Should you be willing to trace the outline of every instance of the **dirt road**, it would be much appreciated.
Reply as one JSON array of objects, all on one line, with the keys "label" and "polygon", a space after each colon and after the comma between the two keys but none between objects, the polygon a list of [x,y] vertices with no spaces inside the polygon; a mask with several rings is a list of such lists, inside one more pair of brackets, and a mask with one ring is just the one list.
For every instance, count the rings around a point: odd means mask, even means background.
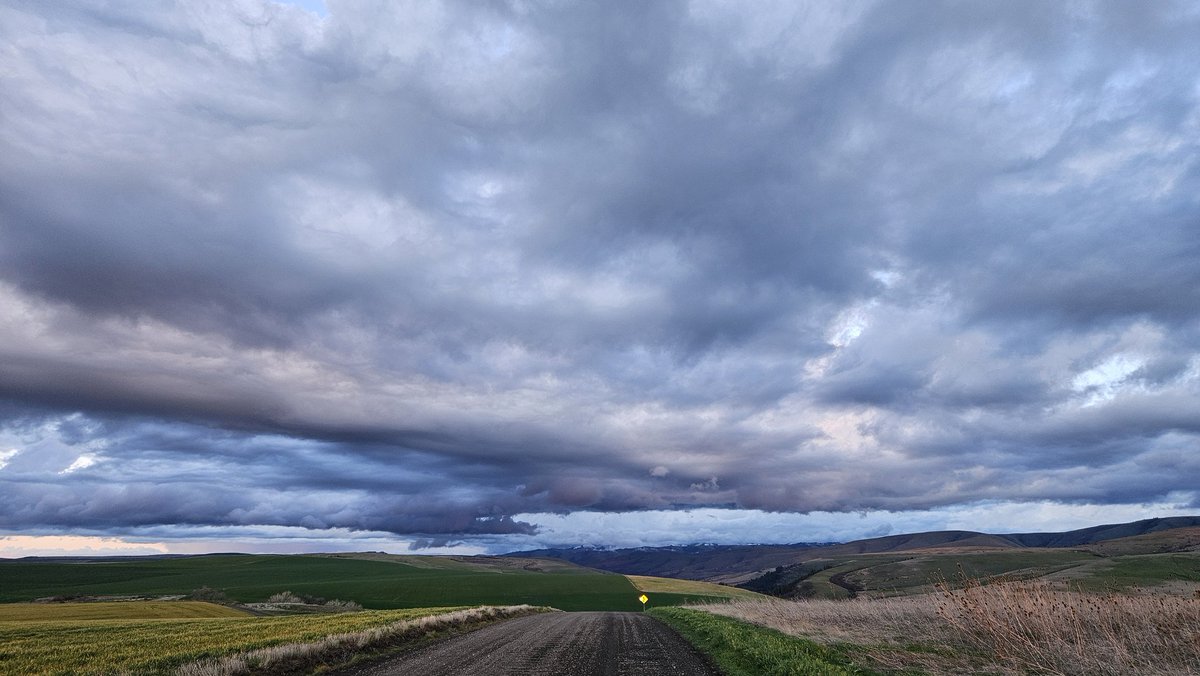
[{"label": "dirt road", "polygon": [[639,676],[682,675],[715,676],[719,673],[707,664],[690,645],[670,628],[642,613],[597,612],[555,613],[528,616],[501,622],[384,662],[344,673],[356,676],[499,676],[510,675]]}]

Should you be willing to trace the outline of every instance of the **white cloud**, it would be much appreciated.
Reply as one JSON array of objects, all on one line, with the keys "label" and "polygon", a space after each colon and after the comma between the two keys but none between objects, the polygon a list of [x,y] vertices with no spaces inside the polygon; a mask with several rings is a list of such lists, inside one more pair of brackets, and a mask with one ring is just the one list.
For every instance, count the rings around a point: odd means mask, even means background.
[{"label": "white cloud", "polygon": [[94,454],[83,454],[78,457],[68,466],[59,472],[59,474],[68,474],[94,466],[101,461],[100,457]]},{"label": "white cloud", "polygon": [[1073,391],[1088,395],[1082,406],[1093,406],[1113,399],[1117,394],[1128,377],[1144,366],[1146,361],[1142,356],[1131,354],[1116,354],[1093,367],[1075,376],[1071,384]]}]

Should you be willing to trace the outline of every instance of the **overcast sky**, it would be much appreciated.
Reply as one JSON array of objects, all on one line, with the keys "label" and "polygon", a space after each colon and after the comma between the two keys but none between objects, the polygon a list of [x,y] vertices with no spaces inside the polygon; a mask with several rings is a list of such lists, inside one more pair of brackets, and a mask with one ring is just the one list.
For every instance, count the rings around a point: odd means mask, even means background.
[{"label": "overcast sky", "polygon": [[384,549],[495,551],[541,545],[832,540],[949,527],[998,531],[1053,530],[1200,510],[1200,3],[1190,2],[563,2],[204,1],[0,0],[0,536],[0,555],[68,542],[117,551]]}]

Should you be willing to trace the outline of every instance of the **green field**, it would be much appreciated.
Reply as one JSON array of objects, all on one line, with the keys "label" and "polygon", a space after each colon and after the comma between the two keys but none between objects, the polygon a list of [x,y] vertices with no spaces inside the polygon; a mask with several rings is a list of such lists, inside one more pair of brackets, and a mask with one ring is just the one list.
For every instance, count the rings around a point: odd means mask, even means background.
[{"label": "green field", "polygon": [[242,616],[197,619],[39,621],[0,622],[0,674],[26,674],[160,672],[195,660],[287,643],[310,641],[334,634],[363,630],[421,616],[447,612],[454,609],[441,608],[264,618]]},{"label": "green field", "polygon": [[797,675],[848,676],[867,673],[853,666],[845,653],[831,647],[781,633],[772,629],[705,612],[680,608],[665,608],[650,611],[659,619],[670,625],[708,657],[728,676]]},{"label": "green field", "polygon": [[[424,567],[389,559],[295,555],[213,555],[181,558],[91,562],[33,561],[0,561],[0,602],[28,601],[50,596],[157,595],[184,594],[204,586],[222,590],[237,602],[264,601],[269,595],[287,590],[299,594],[356,601],[369,609],[387,609],[455,606],[527,604],[569,610],[640,610],[639,592],[624,575],[605,573],[575,566],[508,559],[491,566],[486,559],[480,561],[426,560]],[[654,605],[677,605],[688,600],[689,594],[655,593]]]},{"label": "green field", "polygon": [[1094,565],[1081,569],[1078,574],[1067,578],[1073,587],[1095,591],[1121,591],[1136,587],[1148,588],[1172,582],[1200,583],[1200,552],[1119,556],[1100,560]]}]

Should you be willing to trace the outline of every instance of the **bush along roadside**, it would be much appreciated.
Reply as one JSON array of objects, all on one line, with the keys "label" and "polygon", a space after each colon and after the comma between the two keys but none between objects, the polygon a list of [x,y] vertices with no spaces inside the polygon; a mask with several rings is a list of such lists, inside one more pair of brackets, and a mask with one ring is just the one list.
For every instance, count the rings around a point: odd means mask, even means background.
[{"label": "bush along roadside", "polygon": [[545,607],[521,606],[485,606],[412,619],[361,631],[329,636],[313,642],[285,644],[183,665],[176,673],[182,676],[232,676],[242,674],[301,674],[319,670],[349,667],[422,646],[431,641],[474,630],[496,621],[553,610]]},{"label": "bush along roadside", "polygon": [[709,658],[728,676],[802,676],[815,675],[844,676],[872,673],[853,667],[844,656],[825,646],[770,629],[701,611],[682,608],[658,608],[648,611],[655,617],[672,627]]}]

